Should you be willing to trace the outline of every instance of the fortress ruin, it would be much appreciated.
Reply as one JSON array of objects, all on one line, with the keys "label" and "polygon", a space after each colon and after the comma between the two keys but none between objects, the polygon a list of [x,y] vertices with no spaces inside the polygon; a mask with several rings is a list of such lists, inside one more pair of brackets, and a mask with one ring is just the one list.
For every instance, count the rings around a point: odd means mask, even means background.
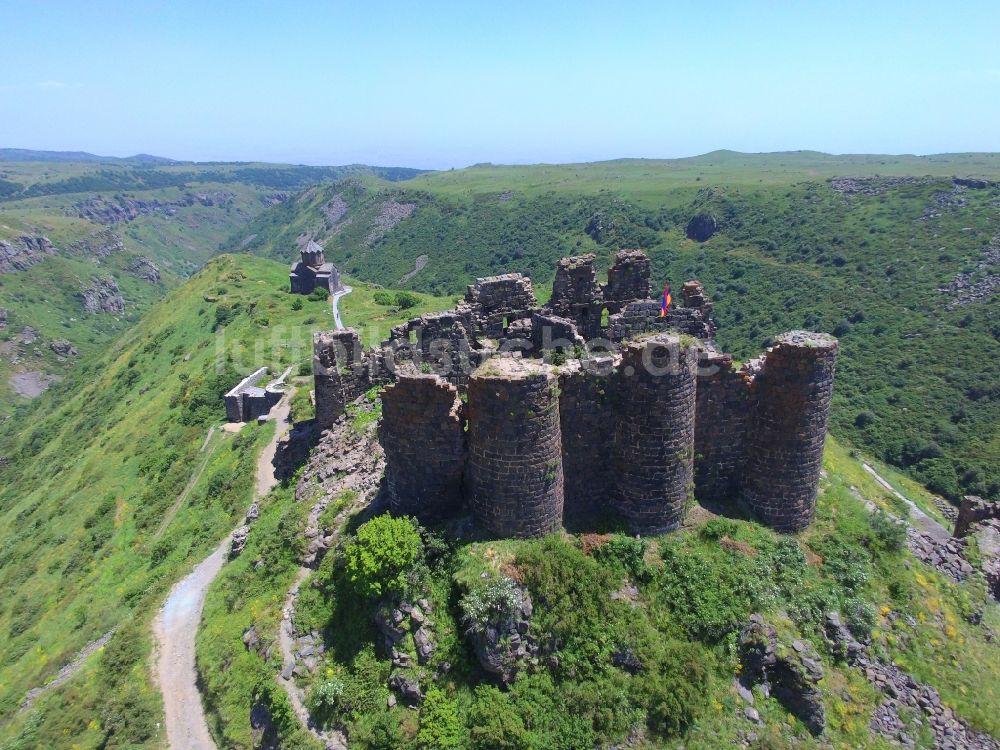
[{"label": "fortress ruin", "polygon": [[584,528],[596,517],[613,515],[624,519],[635,534],[656,534],[678,528],[695,497],[715,504],[743,501],[761,522],[784,533],[806,529],[814,514],[838,345],[835,337],[797,330],[781,335],[763,355],[741,366],[715,347],[711,303],[699,281],[684,283],[680,303],[661,317],[661,302],[649,298],[650,261],[640,250],[619,251],[603,285],[597,282],[593,254],[559,260],[550,303],[540,308],[529,278],[515,273],[477,279],[454,310],[421,316],[395,328],[381,346],[364,351],[354,330],[323,332],[314,335],[314,369],[317,421],[322,430],[333,424],[348,403],[371,388],[381,387],[383,409],[379,438],[386,454],[386,489],[391,511],[436,521],[468,510],[481,528],[496,536],[536,537],[563,527]]}]

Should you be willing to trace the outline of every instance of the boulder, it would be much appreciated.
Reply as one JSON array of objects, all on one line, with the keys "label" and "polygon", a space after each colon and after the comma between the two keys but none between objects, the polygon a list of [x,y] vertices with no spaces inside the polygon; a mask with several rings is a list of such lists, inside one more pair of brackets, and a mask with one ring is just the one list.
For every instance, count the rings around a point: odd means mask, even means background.
[{"label": "boulder", "polygon": [[418,679],[416,677],[408,676],[398,671],[390,677],[389,682],[390,689],[396,692],[404,700],[412,704],[422,702],[423,696]]},{"label": "boulder", "polygon": [[126,304],[116,280],[112,277],[92,277],[91,286],[83,290],[80,294],[85,312],[92,313],[107,313],[120,314],[125,312]]},{"label": "boulder", "polygon": [[686,234],[687,238],[700,242],[704,242],[711,238],[720,228],[720,223],[718,219],[712,215],[707,213],[698,213],[690,219],[686,227]]},{"label": "boulder", "polygon": [[253,750],[278,750],[280,746],[276,729],[269,708],[262,702],[258,700],[251,709],[250,714],[251,738]]},{"label": "boulder", "polygon": [[54,341],[50,343],[50,349],[58,355],[63,357],[70,356],[77,356],[78,352],[72,344],[71,342],[65,341]]},{"label": "boulder", "polygon": [[246,545],[250,531],[250,527],[245,525],[238,528],[233,534],[229,555],[229,559],[235,559],[242,552]]},{"label": "boulder", "polygon": [[780,643],[775,628],[764,621],[760,615],[753,615],[748,623],[741,628],[739,643],[745,685],[760,684],[769,692],[791,713],[802,721],[814,736],[820,735],[825,729],[825,714],[820,692],[815,684],[824,676],[819,656],[807,641],[795,641],[793,645]]}]

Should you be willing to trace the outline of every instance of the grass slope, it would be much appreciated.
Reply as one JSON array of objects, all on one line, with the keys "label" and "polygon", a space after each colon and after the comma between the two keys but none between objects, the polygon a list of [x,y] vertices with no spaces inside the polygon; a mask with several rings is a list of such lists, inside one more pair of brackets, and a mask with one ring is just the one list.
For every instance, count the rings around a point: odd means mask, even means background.
[{"label": "grass slope", "polygon": [[[0,426],[0,648],[0,748],[159,746],[159,710],[146,663],[149,654],[148,623],[172,583],[211,549],[240,518],[251,496],[254,455],[273,427],[246,427],[237,437],[217,433],[206,454],[200,450],[210,427],[224,420],[221,396],[242,374],[264,364],[275,370],[309,363],[312,331],[332,327],[329,301],[289,295],[286,266],[250,256],[222,256],[166,297],[140,323],[117,337],[104,353],[76,366],[63,382]],[[42,697],[28,713],[17,710],[26,692],[49,681],[81,648],[117,624],[124,626],[100,656],[92,659],[78,678]],[[373,291],[360,282],[356,292],[341,302],[348,321],[375,309]],[[421,297],[417,310],[442,309],[453,300]],[[405,315],[378,308],[385,327],[400,321]],[[200,471],[184,503],[176,505],[187,483]],[[164,518],[175,511],[174,519],[161,529]]]},{"label": "grass slope", "polygon": [[[427,557],[408,572],[408,598],[428,597],[438,649],[428,666],[403,668],[404,674],[424,673],[423,688],[436,685],[421,708],[387,707],[385,681],[395,669],[377,653],[372,607],[346,577],[341,552],[331,552],[300,596],[295,618],[299,632],[322,631],[328,647],[315,674],[305,680],[319,723],[344,728],[357,748],[574,748],[616,745],[627,738],[633,747],[705,749],[737,746],[752,728],[732,682],[738,671],[736,631],[752,612],[763,612],[786,639],[809,638],[821,652],[825,677],[819,685],[828,721],[828,736],[817,740],[775,700],[757,692],[755,706],[764,721],[754,748],[893,747],[887,740],[868,733],[868,721],[882,697],[857,670],[835,660],[822,644],[823,613],[838,608],[855,631],[872,639],[872,651],[939,689],[944,703],[982,730],[1000,737],[1000,688],[993,677],[1000,668],[1000,649],[988,632],[1000,625],[1000,607],[990,602],[981,613],[987,629],[975,620],[985,594],[981,583],[955,585],[910,556],[899,532],[865,509],[863,498],[896,513],[898,503],[863,471],[860,460],[832,439],[828,444],[815,524],[800,536],[781,536],[739,517],[717,518],[698,510],[683,531],[641,542],[627,536],[557,535],[546,539],[456,543],[425,534]],[[272,497],[241,561],[227,567],[210,592],[197,657],[216,734],[227,748],[251,748],[248,712],[257,701],[270,708],[283,747],[313,750],[315,743],[302,733],[273,677],[281,669],[280,656],[262,657],[277,630],[284,593],[294,574],[305,510],[281,492]],[[465,643],[462,596],[482,585],[483,577],[513,576],[530,590],[534,604],[531,632],[541,643],[555,644],[553,653],[525,670],[507,691],[498,690],[478,667],[471,646]],[[612,666],[612,654],[625,651],[638,657],[647,668],[633,673]],[[253,626],[261,642],[256,651],[245,648],[241,635]],[[451,666],[434,684],[426,677],[445,662]],[[636,585],[634,593],[612,597],[627,581]],[[407,637],[398,648],[414,651]],[[921,736],[918,747],[928,747],[929,736]]]},{"label": "grass slope", "polygon": [[[582,165],[484,166],[420,176],[399,186],[353,180],[315,188],[264,214],[229,241],[261,255],[288,260],[302,231],[324,241],[328,257],[350,274],[373,282],[444,294],[459,292],[477,276],[510,271],[528,272],[542,288],[551,281],[558,257],[592,251],[605,266],[619,247],[643,247],[654,259],[653,287],[699,277],[714,297],[720,344],[742,358],[756,355],[781,331],[801,327],[835,333],[843,343],[833,414],[833,433],[900,467],[953,501],[966,492],[1000,498],[1000,384],[993,364],[1000,356],[1000,303],[994,295],[956,307],[948,286],[962,273],[977,281],[999,273],[995,267],[977,268],[1000,229],[1000,187],[956,190],[950,175],[1000,177],[1000,155],[963,154],[928,157],[833,156],[808,152],[757,155],[717,152],[692,159],[665,161],[625,160]],[[910,181],[873,183],[871,193],[837,193],[827,179],[839,175],[917,176]],[[723,230],[702,245],[685,237],[687,220],[699,212],[709,212],[723,221]],[[348,207],[337,221],[330,220],[330,205]]]}]

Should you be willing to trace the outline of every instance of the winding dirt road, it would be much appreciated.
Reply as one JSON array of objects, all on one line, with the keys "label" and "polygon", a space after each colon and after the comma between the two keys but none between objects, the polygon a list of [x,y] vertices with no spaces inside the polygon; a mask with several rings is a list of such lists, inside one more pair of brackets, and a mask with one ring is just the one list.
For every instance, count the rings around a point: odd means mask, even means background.
[{"label": "winding dirt road", "polygon": [[332,297],[332,311],[335,328],[339,330],[344,328],[340,315],[338,303],[340,298],[352,292],[352,287],[344,286],[341,290],[335,293]]},{"label": "winding dirt road", "polygon": [[[232,531],[210,555],[174,587],[153,623],[156,652],[154,659],[154,675],[164,700],[168,747],[172,750],[218,750],[209,731],[196,681],[195,654],[195,641],[208,588],[225,563],[232,535]],[[277,421],[276,433],[258,458],[256,476],[255,499],[260,499],[277,484],[273,463],[278,442],[290,428],[288,421],[292,392],[291,388],[271,412],[271,418]]]}]

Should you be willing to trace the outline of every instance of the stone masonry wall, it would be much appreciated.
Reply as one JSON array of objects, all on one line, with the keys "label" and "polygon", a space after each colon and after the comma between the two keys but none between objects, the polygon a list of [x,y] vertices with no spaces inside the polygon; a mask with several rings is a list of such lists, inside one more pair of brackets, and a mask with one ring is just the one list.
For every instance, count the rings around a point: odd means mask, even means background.
[{"label": "stone masonry wall", "polygon": [[615,507],[629,522],[634,532],[645,534],[662,533],[676,528],[681,524],[688,501],[693,495],[694,426],[695,421],[697,348],[685,345],[676,335],[660,334],[638,342],[632,342],[624,346],[618,416],[615,435],[615,466],[617,486],[614,496]]},{"label": "stone masonry wall", "polygon": [[564,478],[564,518],[568,526],[573,526],[575,522],[610,511],[615,484],[614,463],[609,435],[609,426],[613,425],[618,372],[612,368],[612,357],[593,360],[594,366],[585,368],[579,361],[573,361],[560,368],[559,379],[560,398],[559,403]]},{"label": "stone masonry wall", "polygon": [[365,359],[359,336],[352,328],[314,333],[313,369],[317,426],[321,429],[328,429],[343,412],[346,405],[366,390]]},{"label": "stone masonry wall", "polygon": [[537,301],[530,278],[519,273],[510,273],[496,276],[480,278],[474,284],[469,286],[464,300],[471,309],[476,334],[491,338],[498,338],[503,334],[505,318],[511,320],[530,316],[530,311],[538,306]]},{"label": "stone masonry wall", "polygon": [[564,501],[563,473],[557,380],[550,367],[528,361],[498,357],[486,363],[471,376],[468,387],[468,459],[466,469],[466,495],[476,521],[491,534],[512,537],[537,537],[557,530],[561,526]]},{"label": "stone masonry wall", "polygon": [[809,525],[814,512],[831,398],[838,341],[827,334],[793,331],[781,335],[764,356],[763,363],[751,386],[751,413],[747,443],[747,462],[742,494],[751,508],[765,524],[779,531],[798,532]]},{"label": "stone masonry wall", "polygon": [[697,383],[695,434],[695,494],[699,500],[711,502],[735,500],[738,496],[745,461],[745,449],[749,402],[749,388],[743,373],[735,369],[731,355],[704,349],[700,354]]},{"label": "stone masonry wall", "polygon": [[602,287],[598,284],[594,265],[596,258],[592,253],[585,255],[560,259],[557,266],[552,295],[548,307],[557,315],[572,320],[583,337],[589,339],[600,335],[601,316],[604,304]]},{"label": "stone masonry wall", "polygon": [[609,268],[607,284],[604,288],[604,299],[610,313],[617,313],[630,301],[647,299],[650,295],[650,286],[651,262],[647,255],[640,250],[621,250],[616,254],[615,263]]},{"label": "stone masonry wall", "polygon": [[462,482],[465,457],[465,437],[457,388],[437,376],[400,372],[396,381],[382,390],[382,420],[378,437],[386,456],[386,481],[390,506],[394,514],[415,516],[422,521],[438,520],[457,512],[462,504]]}]

